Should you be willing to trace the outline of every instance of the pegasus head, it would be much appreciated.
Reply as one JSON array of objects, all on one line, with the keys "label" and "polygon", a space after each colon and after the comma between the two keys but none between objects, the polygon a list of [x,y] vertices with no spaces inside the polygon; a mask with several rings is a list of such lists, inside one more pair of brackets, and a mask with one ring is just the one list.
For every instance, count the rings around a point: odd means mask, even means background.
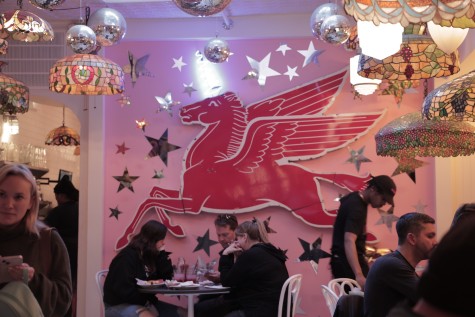
[{"label": "pegasus head", "polygon": [[234,117],[233,112],[239,109],[241,111],[244,109],[241,102],[234,92],[227,92],[218,96],[207,98],[201,101],[185,106],[180,109],[180,118],[184,124],[200,123],[206,125],[214,123],[225,119]]}]

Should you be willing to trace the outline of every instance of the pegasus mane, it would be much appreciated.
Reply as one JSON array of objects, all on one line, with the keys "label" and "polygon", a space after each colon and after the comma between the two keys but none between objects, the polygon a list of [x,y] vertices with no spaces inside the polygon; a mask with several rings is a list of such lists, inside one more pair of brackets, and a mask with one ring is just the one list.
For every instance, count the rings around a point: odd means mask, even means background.
[{"label": "pegasus mane", "polygon": [[247,111],[243,106],[241,100],[233,93],[228,94],[224,94],[224,98],[228,104],[232,111],[233,118],[232,123],[231,135],[228,143],[227,150],[227,157],[233,156],[238,150],[242,141],[243,136],[247,126]]}]

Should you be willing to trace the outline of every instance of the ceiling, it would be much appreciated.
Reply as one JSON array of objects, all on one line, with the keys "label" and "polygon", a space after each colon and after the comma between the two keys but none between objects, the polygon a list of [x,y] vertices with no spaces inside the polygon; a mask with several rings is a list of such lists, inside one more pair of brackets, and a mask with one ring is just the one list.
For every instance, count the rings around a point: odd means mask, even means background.
[{"label": "ceiling", "polygon": [[[22,6],[23,10],[32,12],[51,23],[55,21],[77,21],[81,17],[85,18],[85,8],[89,6],[91,14],[101,8],[109,7],[118,10],[127,19],[182,19],[184,18],[205,19],[209,17],[198,17],[190,15],[179,9],[175,3],[171,0],[66,0],[52,11],[40,9],[30,4],[29,0],[22,0]],[[266,15],[311,14],[316,7],[323,3],[327,3],[329,1],[321,0],[233,0],[224,11],[211,17],[219,16],[224,14],[229,17],[237,17]],[[17,9],[18,7],[16,0],[0,0],[0,12],[4,12]]]}]

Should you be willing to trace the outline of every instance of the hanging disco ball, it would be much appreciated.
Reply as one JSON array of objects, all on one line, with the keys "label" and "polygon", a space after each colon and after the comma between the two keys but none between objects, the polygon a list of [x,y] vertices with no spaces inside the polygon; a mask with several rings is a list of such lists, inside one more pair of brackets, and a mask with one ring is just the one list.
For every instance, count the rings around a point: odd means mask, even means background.
[{"label": "hanging disco ball", "polygon": [[127,27],[125,19],[121,13],[116,10],[109,8],[102,8],[93,13],[90,18],[88,22],[88,26],[94,31],[98,45],[103,46],[110,46],[118,43],[125,35]]},{"label": "hanging disco ball", "polygon": [[69,47],[76,53],[81,54],[88,54],[95,50],[96,46],[96,35],[93,30],[89,27],[85,25],[74,25],[67,31],[66,36],[66,42]]},{"label": "hanging disco ball", "polygon": [[205,47],[204,52],[205,57],[211,62],[216,63],[221,63],[227,60],[231,53],[228,44],[225,40],[224,40],[216,38],[209,40]]},{"label": "hanging disco ball", "polygon": [[327,17],[338,14],[340,12],[340,8],[336,4],[332,3],[328,3],[321,5],[314,10],[311,16],[310,21],[310,27],[312,32],[314,36],[322,40],[321,33],[321,26],[323,22]]},{"label": "hanging disco ball", "polygon": [[49,10],[53,9],[58,6],[62,4],[65,0],[29,0],[29,1],[32,5],[41,9],[45,9]]},{"label": "hanging disco ball", "polygon": [[188,14],[196,16],[200,16],[200,17],[213,15],[220,12],[226,8],[232,0],[173,0],[176,6]]},{"label": "hanging disco ball", "polygon": [[322,40],[330,44],[337,45],[345,43],[348,39],[350,35],[351,28],[350,23],[347,17],[342,15],[333,15],[326,18],[322,23],[320,32]]}]

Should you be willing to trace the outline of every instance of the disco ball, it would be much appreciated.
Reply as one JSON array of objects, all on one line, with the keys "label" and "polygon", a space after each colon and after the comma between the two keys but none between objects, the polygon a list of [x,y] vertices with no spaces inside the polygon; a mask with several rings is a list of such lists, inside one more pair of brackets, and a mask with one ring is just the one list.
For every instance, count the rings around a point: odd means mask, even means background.
[{"label": "disco ball", "polygon": [[231,53],[228,44],[225,40],[224,40],[216,38],[209,40],[205,47],[204,52],[205,57],[211,62],[216,63],[221,63],[227,60]]},{"label": "disco ball", "polygon": [[231,0],[173,0],[176,6],[185,12],[191,15],[198,16],[208,16],[213,15],[220,12],[226,8],[230,4]]},{"label": "disco ball", "polygon": [[49,10],[53,9],[58,6],[62,4],[65,0],[29,0],[29,1],[32,5],[42,9],[46,9]]},{"label": "disco ball", "polygon": [[125,19],[119,11],[109,8],[102,8],[93,13],[90,17],[88,22],[88,26],[94,31],[98,45],[103,46],[110,46],[118,43],[125,35],[127,27]]},{"label": "disco ball", "polygon": [[337,4],[331,3],[327,3],[322,5],[321,5],[314,10],[311,16],[310,21],[310,25],[313,35],[318,38],[322,40],[321,33],[321,26],[323,22],[327,17],[338,14],[341,10]]},{"label": "disco ball", "polygon": [[337,45],[345,43],[348,39],[350,35],[351,28],[350,23],[347,17],[342,15],[333,15],[326,18],[322,23],[320,32],[321,34],[321,39],[326,42],[330,44]]},{"label": "disco ball", "polygon": [[96,47],[96,35],[93,30],[89,27],[85,25],[74,25],[67,31],[66,36],[66,42],[69,47],[76,53],[81,54],[88,54],[92,52]]}]

